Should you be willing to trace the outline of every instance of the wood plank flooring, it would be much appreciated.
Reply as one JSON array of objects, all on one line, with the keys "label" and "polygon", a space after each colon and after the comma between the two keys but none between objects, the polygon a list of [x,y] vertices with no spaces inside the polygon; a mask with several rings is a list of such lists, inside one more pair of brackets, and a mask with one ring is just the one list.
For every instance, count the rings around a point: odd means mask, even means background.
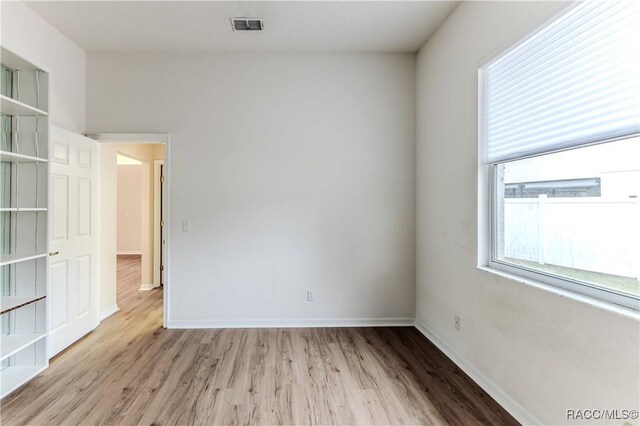
[{"label": "wood plank flooring", "polygon": [[162,328],[162,289],[139,293],[140,275],[139,257],[126,256],[118,260],[118,303],[121,310],[107,319],[93,332],[52,360],[50,368],[26,385],[3,400],[0,407],[2,425],[25,424],[124,424],[184,425],[199,424],[256,424],[269,425],[292,424],[426,424],[430,425],[517,424],[515,420],[414,328],[227,329],[205,330],[166,330]]}]

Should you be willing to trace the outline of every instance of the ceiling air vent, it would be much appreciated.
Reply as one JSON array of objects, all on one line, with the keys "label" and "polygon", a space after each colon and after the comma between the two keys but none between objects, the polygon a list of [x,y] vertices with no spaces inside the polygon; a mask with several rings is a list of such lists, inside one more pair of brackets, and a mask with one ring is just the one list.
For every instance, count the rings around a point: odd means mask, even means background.
[{"label": "ceiling air vent", "polygon": [[262,31],[264,26],[262,19],[256,18],[231,18],[231,23],[233,31]]}]

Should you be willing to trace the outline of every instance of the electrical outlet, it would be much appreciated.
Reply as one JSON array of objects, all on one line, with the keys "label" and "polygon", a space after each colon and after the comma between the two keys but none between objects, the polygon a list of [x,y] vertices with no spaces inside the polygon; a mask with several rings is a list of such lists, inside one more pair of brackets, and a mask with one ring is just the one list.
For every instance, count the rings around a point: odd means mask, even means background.
[{"label": "electrical outlet", "polygon": [[315,301],[315,295],[314,291],[310,290],[307,290],[307,301]]},{"label": "electrical outlet", "polygon": [[186,221],[183,221],[182,224],[182,232],[186,233],[190,232],[191,225],[190,222]]},{"label": "electrical outlet", "polygon": [[461,321],[459,316],[457,315],[455,315],[454,318],[454,328],[458,331],[460,331],[461,327]]}]

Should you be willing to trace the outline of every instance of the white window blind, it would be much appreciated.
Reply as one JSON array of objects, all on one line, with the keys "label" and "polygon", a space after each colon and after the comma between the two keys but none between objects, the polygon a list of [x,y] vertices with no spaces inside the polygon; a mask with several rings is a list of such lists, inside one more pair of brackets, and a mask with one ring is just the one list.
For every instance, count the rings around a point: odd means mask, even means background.
[{"label": "white window blind", "polygon": [[640,24],[639,1],[588,1],[579,4],[547,26],[485,67],[485,135],[487,146],[487,162],[493,163],[597,142],[640,133]]}]

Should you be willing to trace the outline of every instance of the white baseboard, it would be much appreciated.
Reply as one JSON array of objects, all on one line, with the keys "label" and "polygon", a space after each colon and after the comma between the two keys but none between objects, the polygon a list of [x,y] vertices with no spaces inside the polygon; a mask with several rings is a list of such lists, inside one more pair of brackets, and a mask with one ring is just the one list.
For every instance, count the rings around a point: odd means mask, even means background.
[{"label": "white baseboard", "polygon": [[119,307],[115,304],[109,308],[106,309],[99,313],[99,316],[98,321],[102,321],[113,314],[119,311]]},{"label": "white baseboard", "polygon": [[415,327],[429,340],[436,346],[461,369],[475,382],[519,422],[524,425],[538,425],[542,424],[539,420],[492,381],[474,366],[463,358],[434,333],[431,329],[418,319],[415,319]]},{"label": "white baseboard", "polygon": [[376,327],[399,326],[413,326],[414,322],[413,318],[329,318],[327,319],[273,319],[237,320],[174,320],[168,321],[167,328],[172,329],[220,328],[306,328],[329,327]]},{"label": "white baseboard", "polygon": [[152,284],[141,284],[139,291],[147,291],[151,290],[156,287]]},{"label": "white baseboard", "polygon": [[142,255],[141,251],[119,251],[118,250],[117,255]]}]

